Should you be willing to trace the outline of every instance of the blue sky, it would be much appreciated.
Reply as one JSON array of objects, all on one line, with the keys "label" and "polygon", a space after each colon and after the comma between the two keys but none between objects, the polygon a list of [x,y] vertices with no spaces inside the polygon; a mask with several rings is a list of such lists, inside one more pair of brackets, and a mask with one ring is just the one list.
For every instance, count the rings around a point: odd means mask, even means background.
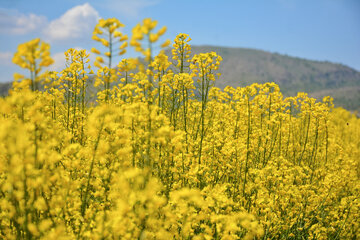
[{"label": "blue sky", "polygon": [[[212,45],[253,48],[314,60],[328,61],[345,64],[360,71],[360,0],[224,0],[220,1],[204,0],[193,1],[187,0],[180,1],[166,0],[56,0],[0,0],[0,82],[11,81],[13,72],[22,72],[20,68],[11,63],[12,56],[16,49],[17,45],[37,37],[51,44],[51,53],[56,62],[52,68],[59,70],[64,64],[63,52],[71,47],[87,49],[100,46],[91,39],[92,31],[94,26],[99,18],[116,17],[127,26],[122,31],[130,34],[133,27],[144,18],[150,17],[159,21],[159,26],[167,25],[168,30],[164,37],[173,40],[178,33],[186,33],[191,36],[193,45]],[[127,56],[133,56],[131,50]]]}]

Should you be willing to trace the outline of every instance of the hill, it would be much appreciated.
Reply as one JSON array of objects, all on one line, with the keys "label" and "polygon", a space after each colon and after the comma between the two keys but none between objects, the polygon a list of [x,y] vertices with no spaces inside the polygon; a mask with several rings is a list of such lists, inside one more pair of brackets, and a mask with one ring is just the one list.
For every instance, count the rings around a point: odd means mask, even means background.
[{"label": "hill", "polygon": [[336,106],[341,106],[349,110],[360,112],[360,72],[346,66],[329,62],[314,61],[253,49],[210,46],[192,46],[192,54],[214,51],[224,58],[219,70],[222,74],[216,85],[221,88],[229,85],[234,87],[241,86],[245,86],[254,83],[274,82],[278,84],[285,96],[289,96],[296,95],[297,92],[308,92],[310,97],[321,98],[328,95],[333,97]]},{"label": "hill", "polygon": [[8,82],[4,83],[1,83],[0,81],[0,97],[5,96],[8,94],[8,90],[10,89],[11,85],[12,84]]}]

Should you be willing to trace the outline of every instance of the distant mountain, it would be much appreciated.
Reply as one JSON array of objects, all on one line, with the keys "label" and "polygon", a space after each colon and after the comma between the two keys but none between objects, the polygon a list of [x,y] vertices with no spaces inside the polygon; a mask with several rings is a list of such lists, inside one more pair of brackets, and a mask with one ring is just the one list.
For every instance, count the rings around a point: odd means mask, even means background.
[{"label": "distant mountain", "polygon": [[299,92],[307,92],[312,97],[320,99],[325,96],[332,96],[336,106],[341,106],[349,110],[360,112],[360,72],[341,64],[337,64],[328,62],[314,61],[253,49],[210,46],[192,46],[192,53],[195,54],[214,51],[224,58],[219,70],[222,74],[216,85],[221,88],[229,85],[235,87],[249,85],[253,83],[275,82],[279,85],[281,90],[285,96],[292,96]]},{"label": "distant mountain", "polygon": [[[360,114],[360,72],[341,64],[326,62],[308,60],[259,50],[242,48],[235,48],[211,46],[192,46],[192,54],[215,51],[224,58],[219,70],[222,74],[216,83],[217,87],[223,88],[228,85],[235,87],[249,85],[253,83],[275,82],[280,86],[281,90],[285,96],[292,96],[299,92],[307,92],[312,97],[319,99],[325,96],[332,96],[334,99],[335,106],[341,106],[351,111],[356,111]],[[0,83],[0,96],[6,95],[10,87],[10,83]]]},{"label": "distant mountain", "polygon": [[11,83],[7,82],[5,83],[0,83],[0,97],[8,95],[8,90],[10,89],[11,85]]}]

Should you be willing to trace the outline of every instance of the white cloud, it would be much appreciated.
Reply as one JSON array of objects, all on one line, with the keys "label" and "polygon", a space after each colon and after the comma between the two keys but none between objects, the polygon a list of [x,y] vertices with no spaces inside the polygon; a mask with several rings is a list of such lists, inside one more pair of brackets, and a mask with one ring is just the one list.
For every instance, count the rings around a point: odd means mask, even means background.
[{"label": "white cloud", "polygon": [[61,17],[50,22],[43,32],[46,38],[50,40],[65,40],[86,37],[87,39],[91,35],[92,31],[98,20],[100,18],[98,12],[88,3],[84,3],[86,4],[76,6],[70,9],[61,16]]},{"label": "white cloud", "polygon": [[161,1],[159,0],[108,0],[102,5],[107,7],[106,8],[112,11],[114,11],[124,15],[124,16],[131,17],[139,17],[140,13],[140,11],[144,8],[151,6],[156,5]]},{"label": "white cloud", "polygon": [[9,52],[0,52],[0,65],[11,65],[12,63],[12,59],[13,53]]},{"label": "white cloud", "polygon": [[0,33],[5,34],[18,35],[22,35],[33,32],[43,27],[47,22],[46,16],[39,16],[33,13],[27,14],[20,13],[15,10],[4,9],[0,9]]},{"label": "white cloud", "polygon": [[65,67],[65,56],[63,52],[60,52],[53,54],[52,57],[54,61],[54,63],[50,66],[49,67],[50,70],[55,71],[60,71],[64,69]]},{"label": "white cloud", "polygon": [[76,39],[84,37],[85,38],[90,38],[94,27],[99,19],[99,13],[88,3],[76,6],[70,9],[57,19],[49,22],[45,16],[42,16],[31,13],[27,14],[21,13],[16,10],[0,8],[0,34],[23,35],[41,30],[42,29],[43,36],[49,41]]}]

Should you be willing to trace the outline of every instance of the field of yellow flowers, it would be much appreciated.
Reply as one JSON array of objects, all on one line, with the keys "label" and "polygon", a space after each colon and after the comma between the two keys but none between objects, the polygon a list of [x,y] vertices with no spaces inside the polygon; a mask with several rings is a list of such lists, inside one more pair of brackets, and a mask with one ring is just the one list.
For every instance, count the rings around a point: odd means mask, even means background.
[{"label": "field of yellow flowers", "polygon": [[[69,49],[65,54],[67,65],[61,72],[47,72],[42,69],[52,64],[50,46],[38,39],[19,45],[12,62],[29,70],[29,76],[16,75],[10,95],[0,99],[0,239],[336,239],[357,239],[360,235],[360,120],[346,110],[333,108],[330,96],[318,102],[304,93],[285,98],[275,83],[257,84],[239,88],[227,87],[223,90],[215,87],[215,80],[221,76],[217,71],[223,59],[214,52],[198,54],[191,58],[190,37],[186,34],[179,34],[174,40],[170,59],[162,50],[155,56],[156,49],[165,49],[171,41],[160,41],[167,27],[157,28],[157,21],[146,19],[133,28],[131,38],[121,32],[123,24],[113,18],[99,21],[92,35],[98,46],[90,51],[97,56],[94,66],[90,65],[89,54],[84,50]],[[126,51],[128,44],[144,55],[143,60],[127,58],[119,59]],[[88,90],[91,83],[99,90],[92,99]]]}]

